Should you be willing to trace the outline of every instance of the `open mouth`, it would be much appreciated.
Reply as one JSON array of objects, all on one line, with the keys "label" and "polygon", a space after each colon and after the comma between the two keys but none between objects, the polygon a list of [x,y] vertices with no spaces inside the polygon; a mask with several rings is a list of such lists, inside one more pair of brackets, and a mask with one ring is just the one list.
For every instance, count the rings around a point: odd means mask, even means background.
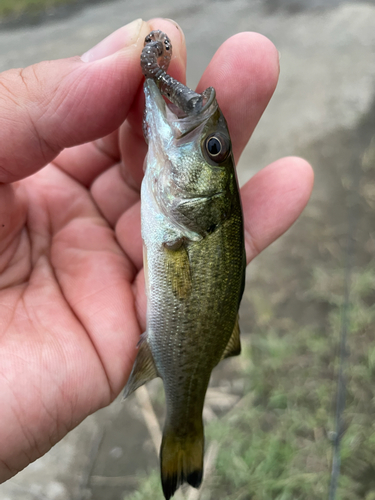
[{"label": "open mouth", "polygon": [[[217,107],[216,95],[215,90],[211,87],[207,88],[202,94],[202,104],[199,108],[188,114],[185,113],[175,105],[171,103],[167,103],[164,99],[155,82],[148,78],[145,83],[146,105],[148,119],[147,117],[148,124],[152,129],[156,129],[160,134],[162,126],[170,128],[170,133],[176,138],[182,138],[194,130],[211,116]],[[150,122],[154,122],[152,125]]]}]

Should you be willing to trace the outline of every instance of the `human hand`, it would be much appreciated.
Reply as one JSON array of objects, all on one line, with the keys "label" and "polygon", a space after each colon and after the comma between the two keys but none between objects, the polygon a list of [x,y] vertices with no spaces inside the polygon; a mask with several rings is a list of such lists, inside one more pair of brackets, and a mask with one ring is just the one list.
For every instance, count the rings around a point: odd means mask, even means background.
[{"label": "human hand", "polygon": [[[0,481],[6,480],[44,453],[89,414],[110,403],[120,392],[129,375],[136,352],[135,347],[140,334],[145,328],[145,303],[141,237],[139,191],[146,148],[142,133],[143,95],[140,56],[145,36],[153,29],[161,29],[171,38],[174,56],[168,73],[184,83],[186,55],[183,36],[175,24],[159,19],[147,23],[135,22],[117,31],[83,57],[42,63],[23,70],[11,70],[0,75],[0,392]],[[273,92],[278,78],[278,53],[270,41],[255,33],[241,33],[227,40],[219,49],[202,77],[198,92],[211,85],[216,88],[218,101],[228,123],[237,162]],[[254,176],[241,190],[245,221],[247,260],[251,260],[291,225],[307,203],[314,179],[310,166],[299,158],[286,158],[273,163]]]}]

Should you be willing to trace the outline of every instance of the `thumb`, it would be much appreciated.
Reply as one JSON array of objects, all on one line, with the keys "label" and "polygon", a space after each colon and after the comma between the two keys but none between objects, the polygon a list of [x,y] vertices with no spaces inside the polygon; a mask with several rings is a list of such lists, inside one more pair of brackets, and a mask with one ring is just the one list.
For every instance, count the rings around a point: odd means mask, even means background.
[{"label": "thumb", "polygon": [[32,174],[56,157],[62,149],[97,139],[115,130],[125,119],[140,85],[142,78],[139,59],[145,37],[149,31],[148,24],[139,19],[119,29],[83,56],[60,60],[39,63],[24,69],[10,70],[0,74],[0,183],[9,183]]}]

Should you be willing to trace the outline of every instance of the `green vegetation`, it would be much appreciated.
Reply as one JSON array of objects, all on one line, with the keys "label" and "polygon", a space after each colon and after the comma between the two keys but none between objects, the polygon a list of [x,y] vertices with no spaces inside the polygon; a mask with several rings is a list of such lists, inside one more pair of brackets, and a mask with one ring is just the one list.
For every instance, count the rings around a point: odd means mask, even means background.
[{"label": "green vegetation", "polygon": [[33,15],[38,12],[42,11],[54,6],[61,4],[71,3],[76,0],[0,0],[0,18],[5,18],[10,16],[15,17],[21,14],[28,14]]},{"label": "green vegetation", "polygon": [[[319,270],[312,280],[311,299],[333,305],[328,315],[330,331],[304,329],[299,330],[297,325],[280,325],[280,318],[270,319],[267,326],[251,335],[250,350],[245,354],[251,362],[247,371],[249,388],[254,396],[247,405],[229,419],[209,428],[207,434],[212,440],[224,436],[216,466],[215,491],[227,491],[226,499],[279,500],[316,500],[328,497],[328,491],[332,450],[330,438],[334,429],[334,409],[337,369],[335,365],[341,322],[341,305],[343,293],[337,293],[343,285],[340,272]],[[355,500],[375,498],[375,423],[375,374],[374,367],[375,339],[372,326],[375,319],[375,308],[372,304],[375,292],[375,266],[353,276],[348,346],[349,358],[346,371],[347,383],[347,403],[344,417],[346,430],[341,444],[342,472],[339,483],[338,500]]]}]

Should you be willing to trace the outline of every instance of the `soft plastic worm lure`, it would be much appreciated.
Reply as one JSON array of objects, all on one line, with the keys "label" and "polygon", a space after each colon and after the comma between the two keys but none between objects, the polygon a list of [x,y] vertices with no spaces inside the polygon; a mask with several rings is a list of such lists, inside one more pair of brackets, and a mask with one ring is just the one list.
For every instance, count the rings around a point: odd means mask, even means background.
[{"label": "soft plastic worm lure", "polygon": [[172,56],[172,46],[169,38],[166,34],[159,30],[154,30],[145,39],[145,46],[142,52],[141,59],[141,67],[145,77],[153,79],[157,85],[162,95],[168,98],[168,100],[174,104],[187,115],[200,112],[204,103],[205,93],[201,94],[195,92],[176,80],[166,73],[168,67]]}]

